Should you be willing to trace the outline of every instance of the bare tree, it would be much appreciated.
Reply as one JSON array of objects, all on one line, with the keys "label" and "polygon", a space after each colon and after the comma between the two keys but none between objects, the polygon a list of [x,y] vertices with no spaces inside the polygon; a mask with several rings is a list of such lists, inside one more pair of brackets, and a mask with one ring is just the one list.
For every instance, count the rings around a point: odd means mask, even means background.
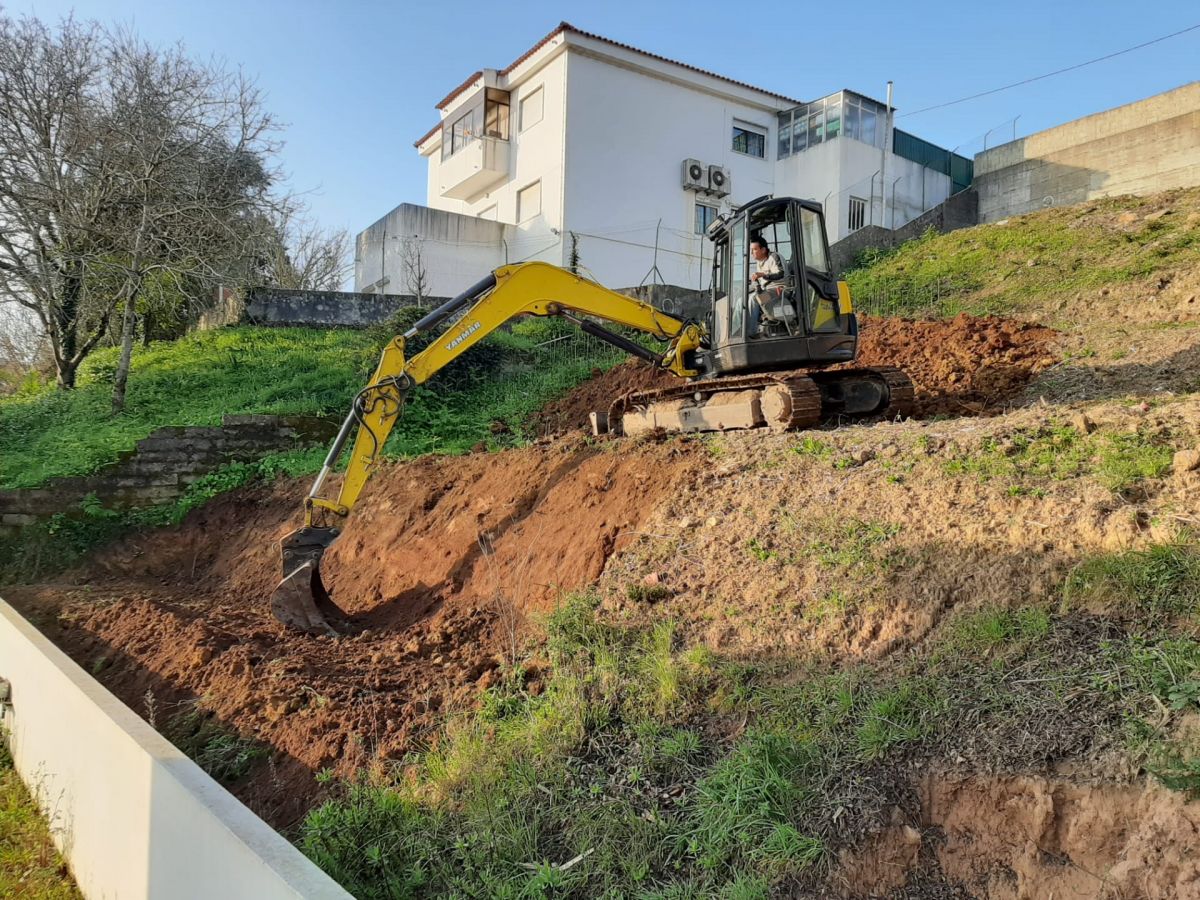
[{"label": "bare tree", "polygon": [[50,342],[60,387],[73,387],[78,365],[109,331],[119,312],[122,353],[114,386],[113,409],[123,406],[139,300],[148,282],[189,287],[248,274],[262,251],[260,223],[275,203],[270,196],[273,123],[256,88],[240,74],[191,60],[180,47],[157,51],[134,37],[68,19],[55,31],[33,18],[13,19],[0,15],[0,302],[16,303],[35,314]]},{"label": "bare tree", "polygon": [[340,290],[352,269],[349,235],[345,229],[326,230],[292,206],[280,210],[276,220],[269,227],[264,275],[269,283],[280,288],[296,290]]},{"label": "bare tree", "polygon": [[401,246],[401,264],[403,281],[406,292],[413,296],[417,306],[422,306],[428,295],[429,287],[428,275],[423,258],[422,242],[417,236],[404,240]]}]

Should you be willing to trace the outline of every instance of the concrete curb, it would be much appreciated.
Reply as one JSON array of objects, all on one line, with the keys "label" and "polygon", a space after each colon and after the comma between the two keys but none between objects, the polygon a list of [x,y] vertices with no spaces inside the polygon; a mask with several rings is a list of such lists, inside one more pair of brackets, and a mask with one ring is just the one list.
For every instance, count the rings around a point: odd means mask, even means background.
[{"label": "concrete curb", "polygon": [[10,697],[0,707],[17,769],[49,819],[55,838],[84,896],[92,900],[118,900],[207,898],[270,900],[274,898],[350,898],[349,894],[85,672],[6,603],[0,599],[0,677],[11,683]]}]

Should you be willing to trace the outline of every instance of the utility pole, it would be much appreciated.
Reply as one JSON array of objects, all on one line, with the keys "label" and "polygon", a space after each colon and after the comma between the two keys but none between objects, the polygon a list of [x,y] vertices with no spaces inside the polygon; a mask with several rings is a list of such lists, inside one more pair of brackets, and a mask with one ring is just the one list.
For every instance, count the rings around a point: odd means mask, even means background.
[{"label": "utility pole", "polygon": [[882,227],[888,227],[887,221],[886,176],[886,161],[889,148],[890,124],[892,113],[893,89],[893,80],[888,80],[887,85],[887,106],[883,128],[883,136],[881,154],[880,182],[881,186],[881,223]]}]

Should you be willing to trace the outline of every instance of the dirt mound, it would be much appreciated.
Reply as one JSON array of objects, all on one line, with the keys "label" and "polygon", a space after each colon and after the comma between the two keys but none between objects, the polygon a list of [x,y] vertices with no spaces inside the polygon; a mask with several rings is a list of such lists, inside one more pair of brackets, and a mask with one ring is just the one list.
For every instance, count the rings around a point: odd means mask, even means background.
[{"label": "dirt mound", "polygon": [[975,317],[963,313],[951,320],[919,320],[865,316],[861,319],[861,334],[857,366],[892,365],[907,372],[916,385],[916,415],[922,417],[939,414],[974,415],[991,411],[1017,396],[1034,375],[1058,361],[1055,350],[1060,334],[1045,326],[994,316]]},{"label": "dirt mound", "polygon": [[[916,416],[973,415],[996,411],[1019,394],[1034,375],[1058,361],[1055,349],[1061,334],[1047,327],[995,316],[975,317],[964,313],[951,320],[920,320],[862,316],[859,354],[854,366],[896,366],[905,370],[916,384]],[[677,379],[632,358],[609,371],[594,370],[592,377],[536,414],[530,424],[540,436],[590,428],[589,413],[607,410],[612,401],[625,393],[671,386]]]},{"label": "dirt mound", "polygon": [[594,411],[606,411],[615,399],[629,392],[647,390],[668,386],[676,381],[675,377],[636,359],[632,358],[609,370],[594,369],[591,377],[561,398],[546,405],[533,417],[531,424],[538,435],[553,435],[573,430],[590,428],[589,414]]},{"label": "dirt mound", "polygon": [[687,469],[690,452],[684,443],[621,445],[621,453],[562,441],[552,446],[455,458],[430,458],[385,467],[376,474],[346,530],[327,555],[322,568],[335,599],[353,616],[354,633],[339,638],[307,638],[286,633],[269,615],[267,600],[278,578],[278,540],[296,526],[305,484],[292,482],[221,498],[191,516],[182,526],[124,542],[78,578],[103,587],[55,586],[9,590],[7,598],[44,619],[60,613],[53,637],[127,703],[160,725],[195,699],[225,726],[268,744],[283,754],[235,787],[240,797],[278,826],[296,819],[315,799],[313,773],[327,766],[347,775],[376,760],[400,758],[434,724],[439,711],[473,701],[504,661],[513,662],[529,615],[546,609],[562,592],[588,585]]}]

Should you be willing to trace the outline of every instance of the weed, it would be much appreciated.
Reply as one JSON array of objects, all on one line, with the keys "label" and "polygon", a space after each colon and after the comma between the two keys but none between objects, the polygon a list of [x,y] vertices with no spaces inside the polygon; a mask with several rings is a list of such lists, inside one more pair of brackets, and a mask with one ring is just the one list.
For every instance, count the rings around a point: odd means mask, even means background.
[{"label": "weed", "polygon": [[752,538],[746,542],[746,548],[752,557],[761,562],[765,562],[778,557],[778,552],[765,546],[756,538]]},{"label": "weed", "polygon": [[252,740],[241,737],[223,726],[196,704],[190,704],[188,708],[176,714],[167,722],[164,733],[178,748],[214,778],[226,784],[235,782],[245,776],[256,761],[267,756],[266,747]]},{"label": "weed", "polygon": [[818,459],[826,459],[832,456],[834,452],[833,447],[817,438],[807,434],[793,449],[797,454]]},{"label": "weed", "polygon": [[1200,549],[1190,540],[1181,539],[1172,543],[1158,544],[1144,550],[1136,550],[1098,556],[1084,561],[1075,567],[1064,584],[1062,592],[1064,606],[1069,608],[1087,604],[1096,604],[1155,615],[1184,615],[1194,617],[1200,614]]},{"label": "weed", "polygon": [[844,520],[830,519],[821,524],[818,529],[824,532],[824,536],[808,544],[809,551],[815,553],[819,562],[829,568],[858,569],[873,571],[881,566],[878,549],[900,533],[900,525],[852,519]]},{"label": "weed", "polygon": [[651,585],[639,584],[629,584],[626,590],[627,598],[632,602],[640,604],[647,603],[653,603],[665,599],[671,595],[670,589],[664,585],[658,584]]},{"label": "weed", "polygon": [[41,900],[66,900],[81,897],[74,886],[64,862],[54,847],[49,829],[13,767],[13,761],[9,751],[7,733],[0,728],[0,896],[37,898]]}]

